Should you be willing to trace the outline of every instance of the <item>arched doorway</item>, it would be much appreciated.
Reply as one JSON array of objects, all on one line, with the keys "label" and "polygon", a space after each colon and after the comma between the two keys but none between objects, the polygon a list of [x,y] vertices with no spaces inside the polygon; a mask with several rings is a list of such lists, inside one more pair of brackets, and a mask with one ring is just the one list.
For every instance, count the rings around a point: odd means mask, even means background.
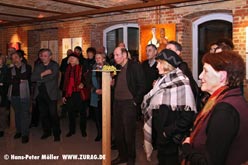
[{"label": "arched doorway", "polygon": [[232,39],[232,26],[233,18],[230,14],[222,13],[216,13],[214,14],[209,14],[202,17],[193,22],[192,26],[193,26],[192,30],[193,38],[193,46],[192,44],[193,50],[193,59],[192,63],[193,65],[192,72],[195,80],[198,80],[198,76],[200,73],[202,69],[201,59],[205,52],[206,52],[207,46],[210,43],[215,41],[220,38],[228,38]]}]

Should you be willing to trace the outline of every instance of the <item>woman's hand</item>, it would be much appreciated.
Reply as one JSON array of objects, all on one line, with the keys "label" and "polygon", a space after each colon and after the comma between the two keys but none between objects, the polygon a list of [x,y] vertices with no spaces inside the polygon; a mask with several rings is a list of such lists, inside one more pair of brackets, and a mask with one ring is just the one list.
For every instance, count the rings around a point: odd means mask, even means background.
[{"label": "woman's hand", "polygon": [[187,137],[183,142],[182,144],[189,143],[190,145],[190,137]]},{"label": "woman's hand", "polygon": [[78,87],[80,89],[82,89],[84,86],[83,82],[82,84],[81,82]]},{"label": "woman's hand", "polygon": [[114,86],[115,84],[115,79],[112,79],[110,83],[111,86]]},{"label": "woman's hand", "polygon": [[98,89],[94,92],[96,92],[96,94],[101,95],[102,93],[102,89]]},{"label": "woman's hand", "polygon": [[66,100],[67,101],[66,97],[63,97],[62,100],[63,104],[66,104]]}]

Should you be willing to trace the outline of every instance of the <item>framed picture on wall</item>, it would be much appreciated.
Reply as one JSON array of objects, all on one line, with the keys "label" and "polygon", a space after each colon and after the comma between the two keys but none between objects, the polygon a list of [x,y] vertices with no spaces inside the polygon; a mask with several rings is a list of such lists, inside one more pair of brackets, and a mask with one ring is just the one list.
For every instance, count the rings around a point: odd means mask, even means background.
[{"label": "framed picture on wall", "polygon": [[83,47],[82,46],[82,37],[77,37],[79,38],[72,38],[72,49],[73,49],[77,46]]},{"label": "framed picture on wall", "polygon": [[11,43],[7,44],[7,49],[10,48],[15,48],[16,50],[20,50],[21,48],[21,43],[19,42],[13,42],[15,43]]},{"label": "framed picture on wall", "polygon": [[168,41],[172,40],[176,40],[176,24],[151,24],[149,25],[144,25],[140,26],[140,34],[141,58],[140,60],[142,61],[146,60],[146,46],[149,44],[153,44],[157,47],[158,51],[159,52],[165,48]]},{"label": "framed picture on wall", "polygon": [[66,56],[67,51],[68,49],[72,49],[72,39],[70,38],[63,38],[62,41],[62,51],[63,57],[61,58],[65,58]]},{"label": "framed picture on wall", "polygon": [[49,43],[49,48],[52,52],[53,56],[53,60],[54,60],[58,62],[58,40],[50,40]]},{"label": "framed picture on wall", "polygon": [[49,48],[48,41],[41,41],[40,49],[41,48]]}]

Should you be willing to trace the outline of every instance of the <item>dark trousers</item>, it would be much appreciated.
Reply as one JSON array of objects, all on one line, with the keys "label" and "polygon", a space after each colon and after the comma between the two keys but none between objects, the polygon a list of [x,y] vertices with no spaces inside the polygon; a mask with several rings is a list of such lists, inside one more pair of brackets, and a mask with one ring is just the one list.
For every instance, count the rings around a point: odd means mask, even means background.
[{"label": "dark trousers", "polygon": [[80,126],[81,132],[85,132],[86,130],[86,124],[87,120],[86,111],[87,103],[86,103],[81,100],[80,93],[78,92],[73,92],[71,97],[67,98],[66,104],[65,105],[68,112],[69,122],[69,132],[74,133],[76,132],[76,114],[79,110],[80,116]]},{"label": "dark trousers", "polygon": [[8,116],[8,112],[6,107],[1,107],[0,105],[0,132],[4,131],[7,127]]},{"label": "dark trousers", "polygon": [[52,129],[54,137],[59,137],[61,132],[60,128],[60,124],[57,109],[57,100],[50,100],[49,96],[46,94],[39,94],[37,97],[37,101],[39,106],[39,110],[41,119],[42,126],[44,133],[51,133],[51,129]]},{"label": "dark trousers", "polygon": [[31,116],[32,114],[31,119],[31,124],[35,126],[38,126],[39,122],[39,118],[40,118],[39,114],[39,110],[38,106],[39,108],[38,103],[36,99],[32,104],[32,111]]},{"label": "dark trousers", "polygon": [[135,141],[136,127],[136,109],[134,105],[132,100],[118,101],[116,100],[114,103],[113,115],[113,119],[114,125],[113,123],[115,139],[118,151],[119,151],[119,157],[122,159],[126,159],[130,162],[134,162],[135,161],[136,153]]},{"label": "dark trousers", "polygon": [[11,104],[15,112],[15,118],[16,132],[22,134],[22,136],[29,136],[29,132],[30,118],[30,100],[29,98],[23,99],[20,98],[20,96],[12,96],[11,99]]},{"label": "dark trousers", "polygon": [[98,103],[98,107],[95,107],[94,110],[95,121],[97,130],[97,136],[102,136],[102,101],[99,101]]}]

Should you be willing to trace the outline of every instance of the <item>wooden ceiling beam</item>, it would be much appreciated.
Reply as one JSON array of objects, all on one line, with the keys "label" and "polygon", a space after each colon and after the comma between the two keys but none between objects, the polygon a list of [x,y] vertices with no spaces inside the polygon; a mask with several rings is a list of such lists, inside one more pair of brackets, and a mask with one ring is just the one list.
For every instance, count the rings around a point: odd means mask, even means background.
[{"label": "wooden ceiling beam", "polygon": [[[40,22],[49,21],[60,19],[64,19],[76,17],[88,16],[97,14],[101,14],[113,12],[120,12],[124,10],[128,10],[145,8],[154,7],[156,6],[169,5],[180,3],[190,2],[195,1],[201,1],[199,0],[161,0],[159,1],[152,1],[145,3],[129,4],[131,5],[118,6],[114,7],[97,9],[86,11],[74,13],[66,14],[55,16],[48,17],[31,20],[21,21],[20,20],[19,25],[22,24],[28,24],[36,22]],[[6,23],[5,26],[12,26],[14,25],[10,23]]]},{"label": "wooden ceiling beam", "polygon": [[0,24],[2,24],[6,22],[10,22],[10,20],[2,19],[0,17]]},{"label": "wooden ceiling beam", "polygon": [[0,15],[9,16],[17,17],[26,18],[32,18],[33,19],[38,17],[34,17],[21,15],[17,14],[19,15],[15,14],[4,13],[0,12]]},{"label": "wooden ceiling beam", "polygon": [[63,3],[73,5],[81,6],[89,8],[99,9],[102,8],[102,7],[94,5],[92,5],[84,3],[72,1],[66,0],[52,0],[54,1]]},{"label": "wooden ceiling beam", "polygon": [[52,11],[50,10],[41,9],[33,7],[22,6],[15,4],[11,4],[1,3],[0,1],[0,6],[5,6],[13,8],[23,9],[28,10],[37,11],[50,13],[59,14],[65,14],[65,12]]}]

